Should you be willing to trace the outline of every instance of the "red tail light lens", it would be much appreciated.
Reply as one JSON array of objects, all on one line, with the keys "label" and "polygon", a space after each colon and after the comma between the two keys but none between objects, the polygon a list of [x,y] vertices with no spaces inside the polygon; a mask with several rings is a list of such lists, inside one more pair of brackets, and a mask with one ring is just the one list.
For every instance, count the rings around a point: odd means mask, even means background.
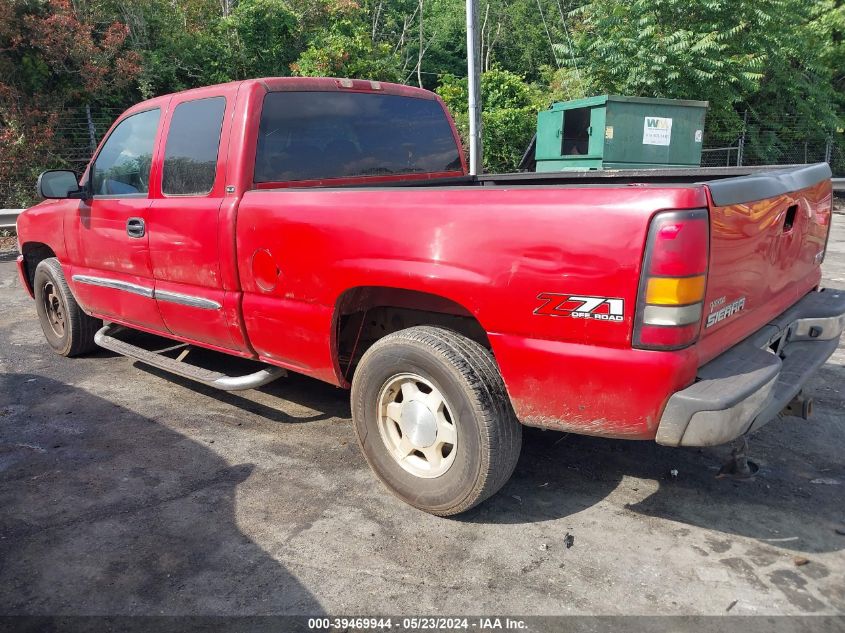
[{"label": "red tail light lens", "polygon": [[705,273],[707,268],[709,232],[706,210],[701,218],[675,212],[661,213],[653,220],[649,237],[651,249],[649,263],[650,275],[668,277],[686,277]]},{"label": "red tail light lens", "polygon": [[709,257],[709,220],[706,208],[689,211],[675,211],[658,213],[652,220],[647,239],[640,284],[633,342],[634,347],[642,349],[669,350],[680,349],[693,344],[699,336]]},{"label": "red tail light lens", "polygon": [[639,328],[639,343],[634,346],[641,349],[664,350],[673,350],[682,349],[689,346],[697,340],[700,325],[696,323],[688,326],[652,326],[644,325]]}]

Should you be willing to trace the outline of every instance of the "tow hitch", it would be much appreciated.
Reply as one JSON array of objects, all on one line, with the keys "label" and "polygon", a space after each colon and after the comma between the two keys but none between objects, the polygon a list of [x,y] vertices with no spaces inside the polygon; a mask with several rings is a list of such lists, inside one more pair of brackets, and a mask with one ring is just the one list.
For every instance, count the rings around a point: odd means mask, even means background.
[{"label": "tow hitch", "polygon": [[813,398],[804,396],[803,392],[799,392],[793,400],[781,411],[781,415],[799,417],[807,421],[813,413]]},{"label": "tow hitch", "polygon": [[[728,478],[736,480],[747,480],[753,478],[759,470],[759,466],[747,458],[748,444],[747,437],[744,435],[734,440],[730,458],[724,462],[718,473],[716,478]],[[808,421],[813,411],[813,398],[804,396],[803,392],[799,392],[781,412],[782,416],[796,416]]]},{"label": "tow hitch", "polygon": [[746,437],[744,435],[734,441],[734,447],[731,452],[731,456],[723,465],[720,469],[716,477],[719,478],[728,478],[736,480],[748,480],[754,477],[759,470],[759,466],[747,458],[748,444]]}]

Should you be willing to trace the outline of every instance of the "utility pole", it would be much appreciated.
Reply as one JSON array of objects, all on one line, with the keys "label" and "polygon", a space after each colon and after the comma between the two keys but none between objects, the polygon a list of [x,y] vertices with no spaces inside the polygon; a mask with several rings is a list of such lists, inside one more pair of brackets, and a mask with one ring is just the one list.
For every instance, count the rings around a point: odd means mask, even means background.
[{"label": "utility pole", "polygon": [[476,0],[466,0],[467,61],[468,77],[469,148],[470,152],[470,174],[477,175],[482,172],[481,109],[480,84],[480,53],[478,45],[477,14]]}]

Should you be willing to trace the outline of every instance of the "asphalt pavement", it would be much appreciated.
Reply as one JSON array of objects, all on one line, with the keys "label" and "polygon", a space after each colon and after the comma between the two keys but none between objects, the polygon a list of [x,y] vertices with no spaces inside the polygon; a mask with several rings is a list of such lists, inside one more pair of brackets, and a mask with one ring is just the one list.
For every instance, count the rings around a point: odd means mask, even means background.
[{"label": "asphalt pavement", "polygon": [[[255,391],[224,394],[103,351],[82,359],[66,359],[53,354],[43,340],[33,304],[16,279],[13,253],[0,253],[0,614],[396,614],[845,614],[845,352],[842,346],[807,386],[817,405],[811,422],[789,417],[774,421],[752,438],[750,456],[761,468],[755,480],[738,482],[714,477],[728,449],[672,449],[645,442],[614,441],[526,429],[523,453],[513,479],[490,501],[458,518],[442,519],[419,512],[392,497],[371,474],[353,438],[347,392],[293,375]],[[845,216],[837,214],[824,271],[827,285],[845,288]]]}]

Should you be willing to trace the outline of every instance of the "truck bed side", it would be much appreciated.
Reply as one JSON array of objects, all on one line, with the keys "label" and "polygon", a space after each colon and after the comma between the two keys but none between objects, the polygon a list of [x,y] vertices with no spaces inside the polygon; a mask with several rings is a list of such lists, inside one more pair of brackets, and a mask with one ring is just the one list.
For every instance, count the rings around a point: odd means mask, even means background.
[{"label": "truck bed side", "polygon": [[[250,341],[262,359],[339,384],[346,383],[334,343],[339,308],[345,295],[359,288],[378,287],[440,297],[478,321],[490,340],[519,417],[525,422],[547,425],[554,410],[558,428],[578,427],[582,432],[644,438],[652,431],[665,395],[691,381],[695,364],[689,353],[667,354],[631,350],[631,336],[642,254],[649,218],[660,209],[702,208],[708,203],[702,186],[656,187],[619,187],[593,188],[428,188],[247,191],[238,211],[237,246],[246,328]],[[562,318],[548,305],[566,295],[620,299],[623,306],[621,321]],[[607,380],[625,382],[628,398],[608,397]]]}]

